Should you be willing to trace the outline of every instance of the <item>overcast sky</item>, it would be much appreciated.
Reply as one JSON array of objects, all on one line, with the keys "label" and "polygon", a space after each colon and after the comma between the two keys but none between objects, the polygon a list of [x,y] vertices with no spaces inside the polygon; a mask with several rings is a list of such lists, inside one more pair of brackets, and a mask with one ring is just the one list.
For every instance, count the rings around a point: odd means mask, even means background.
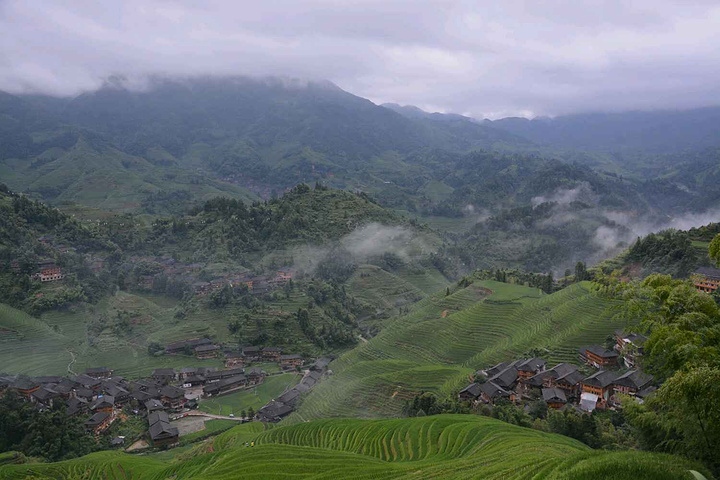
[{"label": "overcast sky", "polygon": [[153,2],[149,0],[96,1],[0,0],[0,89],[15,92],[40,92],[67,96],[98,87],[111,74],[122,74],[135,81],[149,74],[185,75],[206,74],[280,75],[310,79],[328,79],[348,91],[375,101],[416,105],[430,111],[456,112],[477,117],[552,115],[583,111],[697,107],[720,104],[720,4],[717,0],[525,1],[360,0],[287,0]]}]

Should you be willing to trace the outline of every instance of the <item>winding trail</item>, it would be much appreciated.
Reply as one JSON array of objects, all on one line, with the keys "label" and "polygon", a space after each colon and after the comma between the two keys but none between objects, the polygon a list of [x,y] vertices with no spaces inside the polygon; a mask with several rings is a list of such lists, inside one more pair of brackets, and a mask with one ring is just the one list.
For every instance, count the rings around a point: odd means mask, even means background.
[{"label": "winding trail", "polygon": [[74,353],[70,350],[69,349],[67,350],[71,357],[71,360],[67,367],[67,370],[69,374],[74,375],[78,375],[72,370],[72,366],[76,361],[76,357]]}]

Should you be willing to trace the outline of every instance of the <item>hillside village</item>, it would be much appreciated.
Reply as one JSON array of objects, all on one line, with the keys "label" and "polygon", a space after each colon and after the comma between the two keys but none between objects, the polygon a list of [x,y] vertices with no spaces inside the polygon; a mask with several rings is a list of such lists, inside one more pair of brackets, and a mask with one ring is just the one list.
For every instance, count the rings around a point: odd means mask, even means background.
[{"label": "hillside village", "polygon": [[520,359],[509,363],[503,362],[478,371],[474,375],[474,381],[459,392],[458,397],[460,401],[467,402],[476,407],[481,404],[493,405],[498,402],[506,401],[527,407],[532,402],[541,399],[552,409],[572,409],[582,413],[590,413],[596,410],[620,408],[620,395],[629,395],[641,402],[658,389],[653,383],[653,376],[644,373],[637,367],[639,358],[643,355],[643,345],[647,339],[644,335],[619,329],[614,332],[615,346],[611,349],[596,345],[580,348],[577,353],[582,366],[562,362],[550,368],[543,358]]},{"label": "hillside village", "polygon": [[[301,380],[255,412],[250,409],[246,417],[224,416],[208,416],[243,422],[256,421],[274,423],[293,412],[301,396],[309,391],[326,375],[332,373],[328,368],[333,357],[322,357],[306,365],[303,356],[292,354],[283,355],[279,348],[273,347],[246,346],[237,351],[220,352],[220,347],[211,343],[208,338],[178,341],[165,347],[166,355],[177,355],[192,351],[199,358],[224,354],[225,368],[219,370],[211,367],[156,368],[149,377],[131,380],[114,374],[110,367],[89,367],[84,373],[67,377],[57,376],[29,376],[0,374],[0,396],[12,391],[40,410],[63,406],[67,415],[84,418],[85,429],[97,437],[103,434],[117,421],[124,422],[130,416],[145,418],[147,422],[147,442],[154,447],[168,447],[177,445],[180,439],[179,429],[172,422],[190,415],[201,416],[209,415],[195,410],[204,400],[253,388],[263,383],[269,374],[259,366],[248,366],[254,363],[261,365],[276,361],[281,370],[276,375],[286,372],[299,372],[302,376]],[[112,444],[121,447],[125,439],[114,438]]]}]

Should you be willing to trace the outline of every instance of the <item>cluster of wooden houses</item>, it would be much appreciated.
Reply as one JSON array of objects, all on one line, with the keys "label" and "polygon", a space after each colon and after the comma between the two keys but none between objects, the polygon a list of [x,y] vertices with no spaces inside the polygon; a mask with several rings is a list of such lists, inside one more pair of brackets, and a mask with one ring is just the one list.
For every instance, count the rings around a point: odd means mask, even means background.
[{"label": "cluster of wooden houses", "polygon": [[190,286],[195,294],[199,296],[205,296],[226,286],[232,287],[245,284],[253,295],[261,295],[269,292],[283,285],[293,278],[293,269],[289,267],[281,268],[271,274],[263,275],[253,275],[246,273],[224,273],[208,281],[202,279],[200,273],[206,266],[201,263],[187,263],[181,262],[169,256],[156,257],[152,256],[135,256],[130,258],[128,262],[121,267],[128,273],[138,264],[146,265],[148,270],[154,273],[137,277],[137,287],[144,290],[151,290],[156,277],[165,277],[180,281]]},{"label": "cluster of wooden houses", "polygon": [[291,369],[302,366],[305,360],[298,354],[283,354],[282,350],[278,347],[244,346],[234,350],[224,350],[221,345],[216,344],[206,337],[197,339],[188,339],[168,344],[165,348],[165,353],[170,355],[191,353],[200,359],[224,357],[226,368],[240,367],[253,362],[278,362],[283,369]]},{"label": "cluster of wooden houses", "polygon": [[[64,276],[62,269],[54,260],[48,259],[44,259],[37,262],[37,266],[35,272],[31,275],[31,279],[45,283],[60,280],[65,277]],[[11,270],[16,273],[20,273],[21,269],[20,261],[15,260],[10,263]]]},{"label": "cluster of wooden houses", "polygon": [[[49,376],[38,377],[16,376],[0,376],[0,394],[13,390],[40,408],[50,408],[59,402],[65,404],[67,415],[84,415],[88,417],[85,424],[88,431],[99,434],[106,430],[115,420],[119,412],[128,405],[135,414],[151,414],[159,412],[178,412],[197,406],[197,401],[188,397],[188,389],[200,386],[204,395],[215,395],[246,386],[261,383],[265,374],[260,368],[223,370],[201,367],[189,367],[178,370],[167,368],[156,369],[149,378],[129,381],[120,376],[114,376],[112,371],[106,367],[88,368],[85,373],[71,377]],[[154,444],[173,443],[167,435],[177,431],[164,425],[152,427],[157,422],[149,422],[150,437]]]},{"label": "cluster of wooden houses", "polygon": [[[579,357],[587,366],[599,369],[591,374],[583,373],[577,365],[561,363],[550,368],[546,365],[546,361],[540,358],[521,359],[508,363],[504,362],[476,372],[475,381],[459,392],[459,400],[477,404],[482,403],[493,404],[502,399],[515,403],[541,398],[552,408],[561,408],[571,404],[585,412],[612,407],[617,403],[617,394],[633,395],[641,401],[657,389],[652,383],[653,377],[637,369],[637,359],[641,354],[645,336],[620,330],[615,333],[616,344],[613,351],[596,345],[579,349]],[[626,368],[618,371],[621,356]]]}]

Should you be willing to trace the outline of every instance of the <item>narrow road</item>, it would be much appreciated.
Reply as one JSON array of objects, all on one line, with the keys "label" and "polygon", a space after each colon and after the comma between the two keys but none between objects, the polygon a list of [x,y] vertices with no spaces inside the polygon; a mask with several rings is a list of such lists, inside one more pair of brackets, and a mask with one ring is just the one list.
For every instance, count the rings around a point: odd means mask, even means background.
[{"label": "narrow road", "polygon": [[72,370],[72,366],[75,362],[76,361],[76,357],[74,353],[70,350],[67,350],[69,353],[71,357],[71,360],[67,367],[68,374],[75,375],[77,374]]},{"label": "narrow road", "polygon": [[242,419],[238,417],[233,417],[218,415],[195,411],[191,411],[186,414],[189,416],[202,416],[214,419],[232,420],[240,422]]},{"label": "narrow road", "polygon": [[358,337],[363,343],[367,343],[369,341],[362,336],[363,335],[358,335]]}]

